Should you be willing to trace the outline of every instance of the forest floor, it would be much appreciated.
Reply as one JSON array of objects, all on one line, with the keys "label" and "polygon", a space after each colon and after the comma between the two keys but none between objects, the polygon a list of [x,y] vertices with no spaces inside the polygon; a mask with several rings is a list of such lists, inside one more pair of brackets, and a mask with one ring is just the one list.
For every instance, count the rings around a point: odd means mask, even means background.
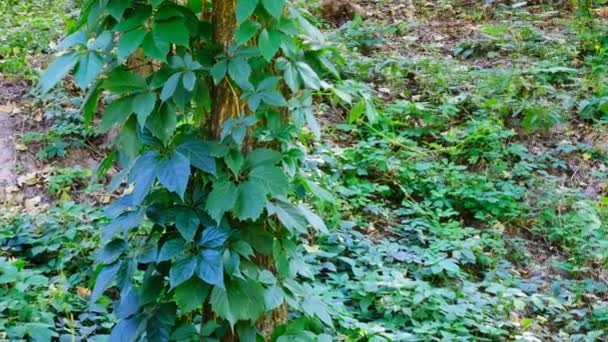
[{"label": "forest floor", "polygon": [[[336,327],[330,332],[341,341],[504,340],[547,341],[591,341],[608,339],[608,120],[608,35],[601,11],[592,22],[567,8],[540,6],[457,7],[449,1],[414,6],[408,1],[357,1],[361,15],[339,25],[325,19],[321,9],[309,5],[309,18],[322,27],[334,48],[335,75],[326,75],[332,86],[318,98],[317,107],[325,138],[310,145],[311,179],[322,186],[315,207],[323,214],[331,233],[306,240],[306,282],[325,302]],[[70,336],[91,340],[102,339],[115,318],[109,305],[87,306],[100,230],[106,221],[100,211],[113,195],[102,189],[108,179],[93,181],[96,165],[104,159],[103,137],[84,125],[78,109],[83,98],[66,84],[43,96],[35,91],[36,69],[46,64],[52,53],[47,41],[55,41],[73,11],[69,1],[56,1],[50,9],[31,4],[0,14],[0,29],[8,33],[0,39],[0,255],[0,339],[25,337],[41,341]],[[38,37],[23,37],[36,29],[45,33]],[[41,20],[18,20],[25,15]]]}]

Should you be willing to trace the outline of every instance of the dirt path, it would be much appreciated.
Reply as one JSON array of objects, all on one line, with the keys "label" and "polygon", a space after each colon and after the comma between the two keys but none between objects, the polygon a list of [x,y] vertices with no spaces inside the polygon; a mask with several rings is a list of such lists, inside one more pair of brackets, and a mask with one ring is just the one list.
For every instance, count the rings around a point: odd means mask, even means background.
[{"label": "dirt path", "polygon": [[10,113],[0,110],[0,197],[7,187],[15,185],[17,180],[16,171],[16,159],[14,135],[15,119]]}]

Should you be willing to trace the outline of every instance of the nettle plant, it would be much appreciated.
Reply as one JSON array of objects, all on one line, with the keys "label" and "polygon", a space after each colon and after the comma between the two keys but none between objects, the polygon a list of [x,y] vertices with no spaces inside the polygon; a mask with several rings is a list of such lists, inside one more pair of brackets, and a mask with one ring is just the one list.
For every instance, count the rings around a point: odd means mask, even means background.
[{"label": "nettle plant", "polygon": [[[312,113],[312,95],[326,85],[317,74],[333,69],[325,57],[328,51],[318,30],[284,0],[216,0],[212,1],[124,0],[89,0],[83,7],[80,23],[59,46],[63,52],[50,66],[40,81],[40,88],[47,92],[73,69],[73,81],[88,92],[82,108],[86,122],[92,123],[100,102],[105,105],[98,126],[102,133],[118,127],[117,150],[101,163],[102,171],[118,161],[123,168],[113,183],[126,180],[133,190],[113,203],[105,212],[114,219],[102,232],[104,246],[97,256],[101,264],[90,299],[93,304],[101,298],[113,298],[118,321],[109,340],[199,340],[207,336],[216,339],[250,341],[265,339],[297,338],[302,341],[328,339],[321,331],[333,325],[325,308],[309,287],[296,282],[297,276],[310,276],[303,258],[301,235],[310,233],[309,229],[326,230],[324,223],[303,201],[315,191],[301,171],[305,154],[302,142],[319,135],[319,126]],[[295,315],[287,325],[288,307]]]}]

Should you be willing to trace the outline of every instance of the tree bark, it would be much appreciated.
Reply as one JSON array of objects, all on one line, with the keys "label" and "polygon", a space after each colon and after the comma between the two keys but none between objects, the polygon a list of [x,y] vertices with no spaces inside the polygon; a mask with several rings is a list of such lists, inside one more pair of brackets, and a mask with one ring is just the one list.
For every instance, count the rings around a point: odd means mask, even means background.
[{"label": "tree bark", "polygon": [[[223,123],[228,120],[239,116],[240,106],[236,89],[232,88],[229,80],[225,79],[211,91],[213,100],[211,118],[211,129],[215,138],[219,138],[220,136]],[[236,15],[236,0],[214,0],[212,17],[213,35],[214,41],[220,45],[225,53],[232,43],[235,35],[237,26]]]},{"label": "tree bark", "polygon": [[[210,121],[212,134],[216,139],[220,137],[223,124],[228,120],[239,116],[245,105],[240,102],[238,89],[233,88],[228,79],[224,79],[220,84],[213,88],[212,93],[213,104],[212,105]],[[213,38],[222,48],[225,53],[228,49],[233,42],[237,28],[236,11],[236,4],[237,0],[213,0],[212,24],[213,30]],[[271,335],[275,328],[287,321],[287,306],[283,305],[269,314],[261,318],[258,322],[258,329],[263,335],[266,340],[270,340]],[[260,265],[271,271],[275,271],[274,263],[271,257],[267,256],[256,256],[256,262]],[[233,334],[228,334],[221,341],[239,341],[238,337]],[[252,139],[246,139],[244,149],[251,150]],[[211,311],[209,306],[206,304],[204,319],[209,319],[208,315]]]}]

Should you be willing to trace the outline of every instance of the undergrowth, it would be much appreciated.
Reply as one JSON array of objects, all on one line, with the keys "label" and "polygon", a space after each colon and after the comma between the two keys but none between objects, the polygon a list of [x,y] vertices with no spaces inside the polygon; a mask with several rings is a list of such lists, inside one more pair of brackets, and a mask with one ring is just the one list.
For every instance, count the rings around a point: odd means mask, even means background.
[{"label": "undergrowth", "polygon": [[[608,226],[606,119],[608,115],[606,67],[608,60],[608,35],[601,26],[574,15],[540,17],[551,30],[537,24],[538,16],[527,9],[506,7],[492,15],[493,21],[482,21],[483,13],[476,9],[473,20],[481,25],[478,35],[457,41],[450,56],[432,51],[412,57],[401,53],[399,37],[410,28],[375,20],[356,19],[328,34],[335,44],[333,82],[325,88],[323,100],[316,104],[325,133],[323,142],[309,144],[315,154],[307,160],[309,177],[325,187],[302,178],[299,196],[310,197],[330,228],[329,233],[307,239],[306,252],[298,289],[326,302],[336,326],[335,339],[345,341],[511,340],[537,341],[554,340],[591,341],[608,339]],[[0,338],[29,338],[43,341],[53,338],[104,339],[115,319],[108,299],[90,308],[86,302],[96,270],[91,267],[99,242],[99,229],[106,221],[98,209],[65,200],[74,192],[82,191],[89,173],[81,169],[60,169],[51,176],[49,190],[62,203],[43,214],[4,212],[0,226],[0,332]],[[79,119],[47,101],[58,122],[50,132],[26,135],[26,141],[44,143],[39,158],[51,160],[61,157],[66,148],[79,146],[82,137],[94,136],[94,132],[82,132]],[[0,72],[16,72],[26,56],[11,52],[11,63],[0,64]],[[46,50],[45,41],[26,46],[30,54]],[[442,1],[441,14],[457,5]]]}]

